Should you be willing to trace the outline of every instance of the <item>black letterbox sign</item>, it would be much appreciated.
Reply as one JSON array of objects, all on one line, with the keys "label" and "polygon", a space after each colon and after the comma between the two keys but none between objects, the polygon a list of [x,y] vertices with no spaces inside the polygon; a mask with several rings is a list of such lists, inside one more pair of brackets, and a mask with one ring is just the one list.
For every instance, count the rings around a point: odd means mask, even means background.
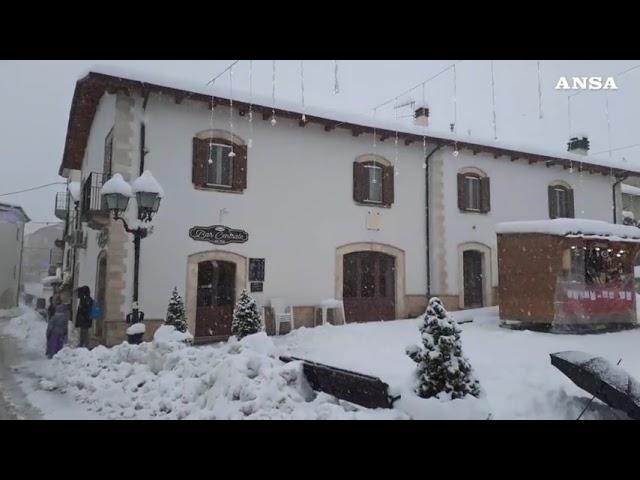
[{"label": "black letterbox sign", "polygon": [[248,234],[245,230],[235,229],[221,225],[214,225],[212,226],[194,226],[189,231],[190,238],[197,241],[205,241],[217,245],[225,245],[231,243],[245,243],[248,239]]}]

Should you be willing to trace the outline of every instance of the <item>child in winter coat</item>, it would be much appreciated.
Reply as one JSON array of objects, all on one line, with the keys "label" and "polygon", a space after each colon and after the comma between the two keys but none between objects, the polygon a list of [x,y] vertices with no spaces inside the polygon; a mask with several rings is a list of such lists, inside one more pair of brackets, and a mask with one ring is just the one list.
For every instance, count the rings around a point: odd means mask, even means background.
[{"label": "child in winter coat", "polygon": [[46,335],[47,339],[47,343],[46,354],[48,358],[52,358],[58,351],[62,349],[67,340],[68,334],[68,323],[70,319],[70,305],[63,303],[59,296],[55,296],[53,302],[55,306],[55,312],[48,321],[47,331]]}]

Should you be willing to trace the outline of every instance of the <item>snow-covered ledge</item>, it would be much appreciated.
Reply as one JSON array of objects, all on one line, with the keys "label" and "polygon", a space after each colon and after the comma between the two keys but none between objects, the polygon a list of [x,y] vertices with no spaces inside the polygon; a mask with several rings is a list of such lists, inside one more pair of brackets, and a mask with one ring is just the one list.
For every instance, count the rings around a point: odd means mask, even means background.
[{"label": "snow-covered ledge", "polygon": [[603,239],[618,241],[640,242],[640,229],[636,227],[617,224],[613,224],[602,221],[581,219],[565,218],[536,221],[506,222],[496,224],[496,233],[501,234],[534,233],[551,235]]}]

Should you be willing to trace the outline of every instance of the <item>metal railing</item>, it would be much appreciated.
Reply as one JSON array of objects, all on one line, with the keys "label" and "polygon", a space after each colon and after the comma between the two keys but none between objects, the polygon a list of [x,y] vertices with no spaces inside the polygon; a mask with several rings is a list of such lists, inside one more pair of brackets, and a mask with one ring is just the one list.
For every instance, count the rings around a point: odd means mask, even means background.
[{"label": "metal railing", "polygon": [[101,194],[103,184],[107,181],[108,176],[97,172],[91,172],[85,180],[82,186],[81,211],[82,221],[89,221],[93,216],[102,215],[107,215],[108,213],[105,202]]}]

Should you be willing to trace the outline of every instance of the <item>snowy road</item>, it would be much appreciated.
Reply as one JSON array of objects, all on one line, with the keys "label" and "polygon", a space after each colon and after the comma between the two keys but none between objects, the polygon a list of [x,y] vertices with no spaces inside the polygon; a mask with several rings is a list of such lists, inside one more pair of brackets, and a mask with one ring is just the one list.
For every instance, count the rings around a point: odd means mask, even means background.
[{"label": "snowy road", "polygon": [[[24,393],[20,387],[17,378],[13,372],[13,368],[22,361],[24,353],[17,348],[15,339],[1,333],[0,334],[0,420],[38,419],[42,417],[28,402]],[[0,333],[9,320],[10,319],[0,319]]]}]

